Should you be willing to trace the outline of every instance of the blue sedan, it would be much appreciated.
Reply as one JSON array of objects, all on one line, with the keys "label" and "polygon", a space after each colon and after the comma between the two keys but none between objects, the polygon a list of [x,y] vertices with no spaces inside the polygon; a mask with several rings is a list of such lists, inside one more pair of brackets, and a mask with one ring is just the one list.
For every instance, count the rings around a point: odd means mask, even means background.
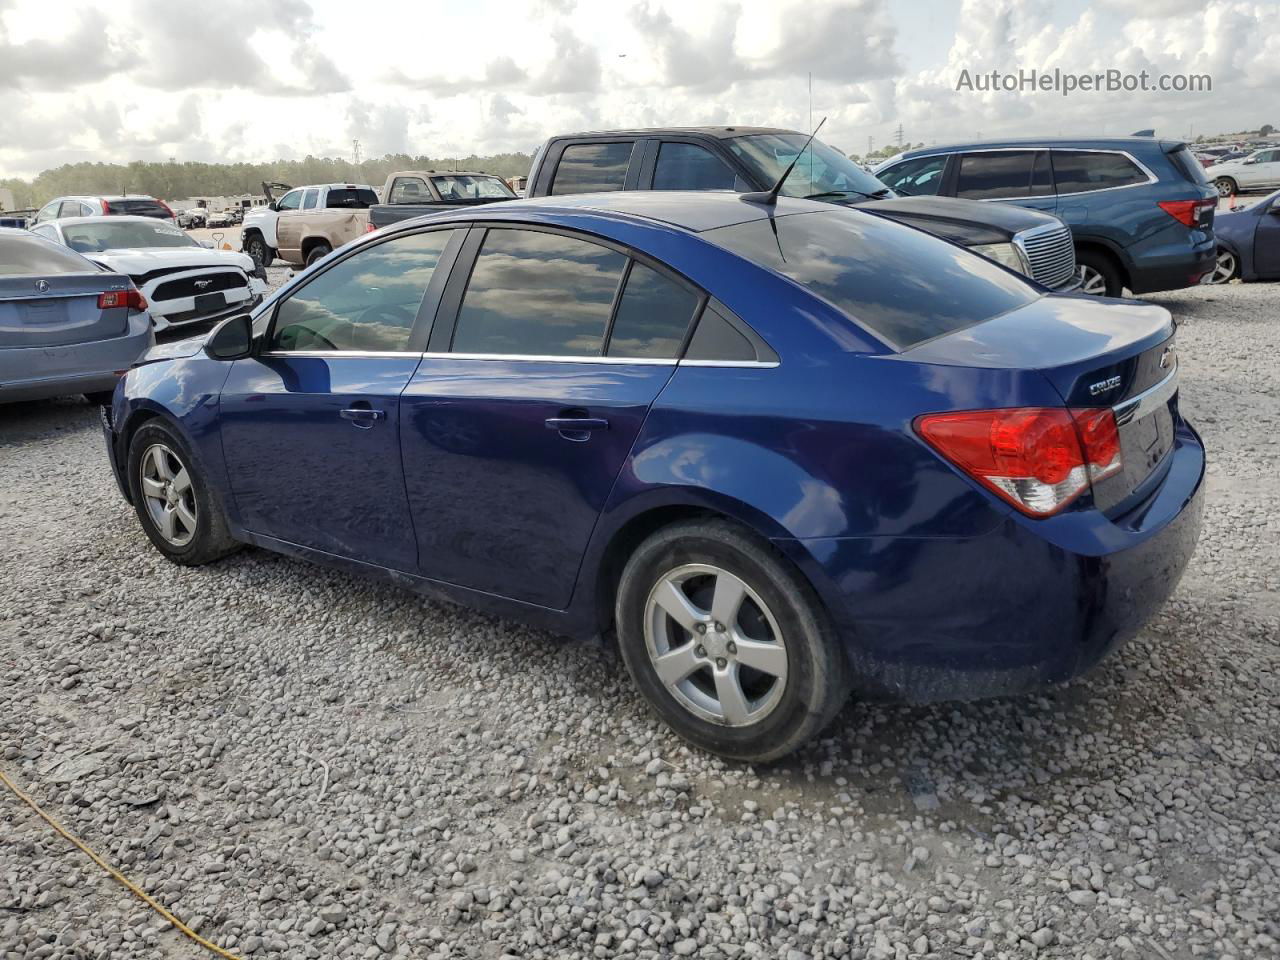
[{"label": "blue sedan", "polygon": [[1237,277],[1244,281],[1263,280],[1280,280],[1280,190],[1251,204],[1238,207],[1216,215],[1214,229],[1218,247],[1216,268],[1203,282],[1216,284],[1225,283]]},{"label": "blue sedan", "polygon": [[111,464],[151,543],[176,564],[204,564],[249,544],[334,565],[575,636],[615,633],[630,674],[659,716],[694,745],[730,758],[768,762],[820,732],[852,693],[917,701],[1009,694],[1077,676],[1138,630],[1173,591],[1199,537],[1205,452],[1180,412],[1173,322],[1160,306],[1055,294],[965,249],[863,211],[786,198],[769,207],[728,193],[617,193],[471,207],[398,225],[340,249],[284,287],[251,317],[231,318],[206,339],[155,347],[119,386],[106,428]]}]

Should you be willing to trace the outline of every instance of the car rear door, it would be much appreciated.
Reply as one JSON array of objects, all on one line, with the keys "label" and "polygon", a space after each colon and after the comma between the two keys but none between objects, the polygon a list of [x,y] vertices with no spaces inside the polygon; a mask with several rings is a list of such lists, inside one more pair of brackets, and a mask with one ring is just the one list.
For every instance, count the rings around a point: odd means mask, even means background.
[{"label": "car rear door", "polygon": [[993,149],[959,154],[953,166],[953,187],[949,192],[956,197],[986,201],[1012,202],[1018,205],[1051,213],[1056,212],[1057,200],[1053,187],[1048,150],[1024,149]]},{"label": "car rear door", "polygon": [[416,567],[417,548],[405,492],[400,455],[400,395],[418,366],[426,335],[421,318],[431,318],[463,233],[446,228],[403,234],[363,247],[323,268],[277,303],[260,354],[233,363],[220,397],[220,425],[230,485],[242,523],[254,533],[333,554],[410,572]]},{"label": "car rear door", "polygon": [[1280,192],[1274,196],[1260,202],[1267,205],[1267,209],[1259,212],[1254,237],[1254,249],[1253,253],[1254,269],[1260,277],[1271,279],[1280,278]]},{"label": "car rear door", "polygon": [[299,189],[286,194],[278,203],[275,230],[275,244],[280,257],[293,262],[301,262],[300,240],[301,236],[301,225],[298,220],[306,191]]},{"label": "car rear door", "polygon": [[587,542],[652,404],[672,374],[689,326],[702,303],[702,294],[654,264],[639,261],[622,249],[558,230],[504,227],[473,228],[441,306],[426,356],[402,396],[402,446],[407,490],[418,540],[420,572],[427,577],[555,609],[568,607]]}]

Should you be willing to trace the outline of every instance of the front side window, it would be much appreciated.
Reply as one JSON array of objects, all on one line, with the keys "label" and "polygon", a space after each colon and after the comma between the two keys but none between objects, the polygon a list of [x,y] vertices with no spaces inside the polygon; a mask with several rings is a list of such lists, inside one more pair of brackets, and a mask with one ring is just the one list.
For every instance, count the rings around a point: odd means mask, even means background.
[{"label": "front side window", "polygon": [[144,248],[187,248],[200,246],[185,231],[164,221],[157,221],[153,223],[133,221],[116,221],[109,218],[99,218],[92,222],[66,225],[63,230],[65,241],[72,249],[82,253],[112,250]]},{"label": "front side window", "polygon": [[701,236],[798,283],[900,349],[976,324],[1034,301],[1040,294],[1037,288],[992,261],[920,231],[856,209],[833,208],[829,211],[755,220],[706,231]]},{"label": "front side window", "polygon": [[433,182],[441,197],[446,200],[489,199],[515,199],[515,193],[499,178],[491,176],[475,176],[464,174],[434,177]]},{"label": "front side window", "polygon": [[423,203],[431,202],[433,198],[424,179],[419,177],[399,177],[394,179],[388,197],[388,204]]},{"label": "front side window", "polygon": [[918,158],[907,160],[879,173],[878,178],[894,192],[904,196],[930,196],[938,194],[948,156],[944,155]]},{"label": "front side window", "polygon": [[630,271],[617,308],[606,351],[609,357],[672,359],[678,356],[690,322],[700,301],[700,295],[642,263],[634,262]]},{"label": "front side window", "polygon": [[276,210],[295,210],[299,208],[302,197],[302,191],[293,191],[285,194],[277,203]]},{"label": "front side window", "polygon": [[366,248],[327,269],[279,304],[268,349],[274,351],[405,351],[421,302],[452,231],[442,230],[403,236]]},{"label": "front side window", "polygon": [[452,350],[458,353],[536,356],[600,356],[613,303],[627,260],[624,255],[594,243],[556,234],[514,229],[492,229],[487,233],[464,294],[453,337]]},{"label": "front side window", "polygon": [[[847,157],[815,138],[799,159],[779,192],[786,196],[807,197],[816,195],[838,199],[840,195],[869,196],[881,197],[890,193],[886,186]],[[747,167],[764,187],[772,187],[803,148],[809,137],[801,134],[760,134],[740,137],[724,141],[728,147]]]},{"label": "front side window", "polygon": [[312,209],[316,207],[318,202],[318,190],[311,189],[305,192],[301,209]]},{"label": "front side window", "polygon": [[1143,183],[1147,182],[1148,177],[1127,157],[1119,153],[1055,150],[1052,157],[1057,193],[1062,194],[1079,193]]},{"label": "front side window", "polygon": [[34,222],[39,223],[57,218],[57,211],[59,207],[59,201],[54,201],[41,208],[36,217]]},{"label": "front side window", "polygon": [[620,142],[572,144],[565,148],[556,171],[551,194],[574,194],[623,190],[633,148],[633,141]]},{"label": "front side window", "polygon": [[955,195],[962,198],[980,199],[1023,198],[1029,196],[1035,151],[993,151],[963,155],[960,162]]},{"label": "front side window", "polygon": [[688,143],[674,142],[663,142],[660,148],[654,172],[653,190],[694,190],[735,189],[736,176],[731,168],[721,159],[703,147]]}]

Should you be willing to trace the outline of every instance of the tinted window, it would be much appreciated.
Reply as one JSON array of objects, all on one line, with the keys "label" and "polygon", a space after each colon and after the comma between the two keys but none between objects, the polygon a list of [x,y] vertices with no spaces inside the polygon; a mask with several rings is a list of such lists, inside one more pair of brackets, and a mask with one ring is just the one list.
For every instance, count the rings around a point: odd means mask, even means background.
[{"label": "tinted window", "polygon": [[1194,183],[1203,184],[1208,184],[1209,180],[1204,171],[1204,167],[1190,150],[1185,145],[1167,155],[1173,165],[1182,175],[1186,179]]},{"label": "tinted window", "polygon": [[1116,153],[1055,150],[1053,154],[1053,166],[1058,194],[1069,194],[1116,187],[1146,182],[1147,178],[1139,168],[1125,156]]},{"label": "tinted window", "polygon": [[433,200],[431,192],[424,179],[416,177],[400,177],[395,179],[389,192],[387,202],[391,204],[412,203],[427,203]]},{"label": "tinted window", "polygon": [[561,356],[599,356],[613,303],[627,257],[601,246],[566,236],[530,231],[499,229],[487,233],[464,295],[451,348],[461,353]]},{"label": "tinted window", "polygon": [[437,231],[403,236],[365,249],[324,271],[279,305],[271,339],[272,350],[323,351],[336,350],[405,351],[422,298],[452,231]]},{"label": "tinted window", "polygon": [[700,299],[699,295],[639,262],[635,262],[628,276],[610,334],[607,355],[613,357],[648,358],[674,358],[678,355],[691,319]]},{"label": "tinted window", "polygon": [[516,196],[501,178],[489,176],[474,176],[463,174],[433,177],[434,184],[442,198],[455,200],[468,199],[510,199]]},{"label": "tinted window", "polygon": [[372,189],[354,189],[338,188],[328,190],[326,201],[327,208],[341,208],[366,209],[378,202],[376,194]]},{"label": "tinted window", "polygon": [[99,268],[67,248],[46,240],[13,231],[6,235],[4,231],[0,231],[0,275],[17,275],[32,274],[45,275],[67,273],[99,273]]},{"label": "tinted window", "polygon": [[674,142],[666,142],[661,145],[654,173],[653,190],[690,190],[735,189],[735,174],[725,162],[704,148],[693,144]]},{"label": "tinted window", "polygon": [[632,142],[576,144],[568,146],[564,149],[551,190],[551,194],[573,194],[591,192],[613,191],[623,189],[633,147]]},{"label": "tinted window", "polygon": [[879,173],[878,179],[897,193],[906,196],[936,195],[941,185],[943,173],[947,159],[945,155],[907,160]]},{"label": "tinted window", "polygon": [[889,342],[902,348],[975,324],[1031,302],[1040,295],[1033,286],[990,261],[917,230],[857,210],[835,209],[827,212],[762,219],[704,232],[702,236],[789,278],[838,307]]},{"label": "tinted window", "polygon": [[1034,196],[1048,196],[1054,193],[1052,170],[1049,153],[1048,151],[1038,151],[1035,156],[1032,175],[1030,194]]},{"label": "tinted window", "polygon": [[170,218],[170,212],[159,202],[153,199],[126,199],[122,200],[110,200],[110,206],[112,214],[118,214],[166,218]]},{"label": "tinted window", "polygon": [[284,195],[277,203],[277,210],[291,210],[298,209],[302,198],[302,191],[294,191]]},{"label": "tinted window", "polygon": [[983,199],[1025,197],[1029,195],[1032,170],[1035,154],[1031,151],[995,151],[961,156],[955,196],[964,198]]},{"label": "tinted window", "polygon": [[685,354],[687,360],[751,361],[758,359],[752,342],[709,304],[698,322],[697,328]]}]

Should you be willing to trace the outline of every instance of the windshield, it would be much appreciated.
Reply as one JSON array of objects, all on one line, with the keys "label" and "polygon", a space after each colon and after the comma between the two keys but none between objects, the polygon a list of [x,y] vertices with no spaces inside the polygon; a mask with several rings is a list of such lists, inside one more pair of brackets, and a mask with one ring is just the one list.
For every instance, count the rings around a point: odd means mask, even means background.
[{"label": "windshield", "polygon": [[181,229],[162,222],[122,222],[114,220],[104,220],[92,223],[63,225],[63,235],[68,246],[81,253],[97,252],[115,249],[153,248],[187,248],[199,245]]},{"label": "windshield", "polygon": [[[805,197],[821,194],[830,199],[839,199],[841,195],[887,197],[894,195],[885,185],[838,151],[815,139],[800,159],[781,189],[782,196]],[[761,134],[726,140],[729,148],[751,171],[765,188],[772,187],[801,149],[808,138],[801,134]]]},{"label": "windshield", "polygon": [[443,200],[480,199],[515,199],[515,193],[499,178],[490,176],[450,175],[433,177],[433,182]]}]

